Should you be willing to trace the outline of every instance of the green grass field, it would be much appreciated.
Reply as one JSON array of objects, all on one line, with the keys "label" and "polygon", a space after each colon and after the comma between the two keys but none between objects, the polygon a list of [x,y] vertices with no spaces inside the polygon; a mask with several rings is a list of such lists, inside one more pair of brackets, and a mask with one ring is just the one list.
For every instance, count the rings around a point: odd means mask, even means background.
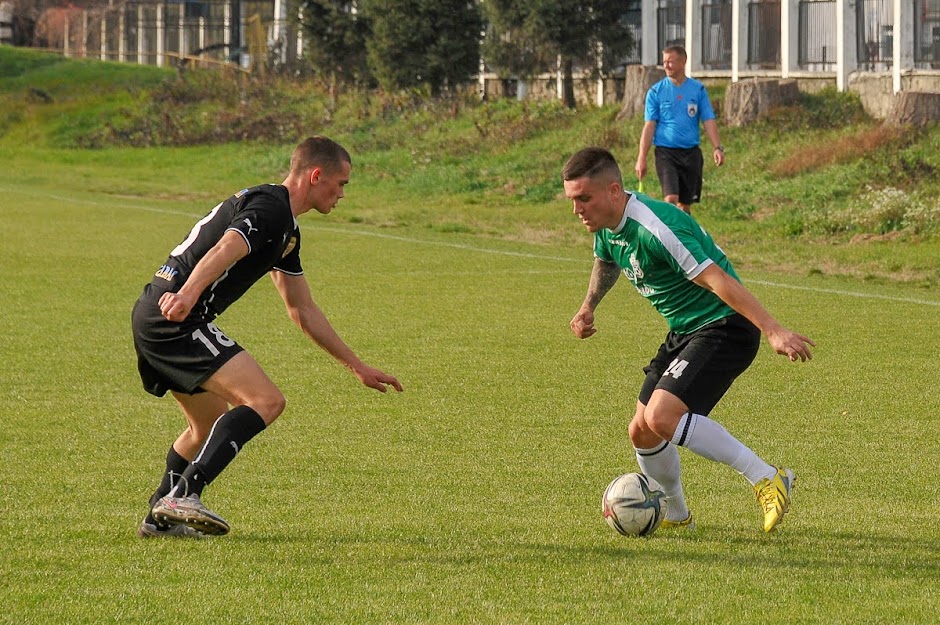
[{"label": "green grass field", "polygon": [[[354,151],[353,181],[334,215],[304,215],[303,261],[314,295],[342,336],[369,362],[399,376],[406,393],[382,395],[364,387],[292,327],[270,283],[263,281],[218,320],[220,327],[250,350],[289,399],[284,416],[248,446],[205,496],[234,525],[230,536],[202,541],[142,541],[133,534],[183,420],[172,399],[147,396],[137,378],[128,317],[142,286],[198,218],[229,193],[251,184],[282,179],[290,146],[254,143],[168,148],[67,149],[70,140],[145,98],[145,89],[166,75],[91,62],[75,65],[0,47],[0,467],[0,623],[708,623],[940,623],[940,483],[937,479],[940,238],[927,232],[857,241],[851,232],[798,231],[824,212],[837,212],[871,182],[902,187],[914,198],[936,199],[940,130],[928,128],[911,144],[785,176],[766,169],[871,129],[872,123],[787,129],[787,120],[755,130],[723,130],[730,164],[709,174],[707,202],[695,213],[730,255],[744,281],[782,321],[819,342],[812,363],[791,364],[765,346],[712,416],[768,460],[793,467],[799,477],[791,513],[776,535],[764,535],[750,486],[731,470],[683,452],[686,493],[699,525],[695,533],[659,532],[648,540],[620,538],[600,515],[600,495],[613,476],[637,469],[626,428],[644,366],[666,332],[661,318],[622,280],[598,311],[599,335],[579,342],[567,328],[584,295],[591,265],[590,239],[558,194],[560,164],[577,146],[610,138],[628,170],[639,122],[615,126],[615,110],[563,111],[533,107],[528,129],[511,106],[482,107],[447,125],[421,113],[398,120],[369,119],[336,135]],[[483,141],[469,118],[493,126]],[[30,89],[39,88],[54,100],[40,103]]]},{"label": "green grass field", "polygon": [[[777,535],[763,535],[750,487],[732,471],[683,452],[686,490],[700,527],[693,533],[660,532],[648,540],[620,538],[606,526],[598,510],[601,491],[616,474],[637,469],[625,432],[643,367],[665,332],[663,322],[624,282],[599,309],[599,334],[586,342],[573,338],[566,325],[582,299],[590,267],[590,244],[551,247],[405,225],[392,230],[354,222],[363,207],[354,183],[334,216],[303,216],[303,260],[316,297],[344,338],[367,360],[399,376],[407,392],[384,396],[363,387],[292,328],[271,285],[263,281],[218,322],[253,353],[289,397],[286,414],[247,448],[207,493],[207,501],[234,525],[231,536],[197,542],[140,540],[133,535],[182,419],[172,400],[151,398],[139,388],[129,330],[129,309],[156,266],[214,201],[202,187],[219,184],[177,168],[165,183],[121,168],[104,153],[90,153],[59,176],[60,160],[0,183],[2,306],[0,336],[3,484],[0,494],[2,623],[148,623],[159,621],[218,623],[640,623],[937,623],[940,534],[937,483],[937,292],[821,276],[798,277],[740,269],[753,291],[786,323],[811,335],[819,344],[811,364],[792,364],[764,348],[713,415],[768,460],[794,466],[799,479],[791,513]],[[107,192],[122,176],[133,193]],[[171,153],[155,152],[153,163],[171,160]],[[23,166],[7,157],[6,172]]]}]

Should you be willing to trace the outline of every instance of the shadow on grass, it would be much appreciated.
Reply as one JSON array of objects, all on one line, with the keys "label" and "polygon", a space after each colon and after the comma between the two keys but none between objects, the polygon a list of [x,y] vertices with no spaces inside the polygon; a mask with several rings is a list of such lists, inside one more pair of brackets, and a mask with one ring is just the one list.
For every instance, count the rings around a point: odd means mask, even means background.
[{"label": "shadow on grass", "polygon": [[231,540],[263,547],[291,546],[298,549],[298,556],[306,550],[311,560],[330,559],[330,553],[343,554],[366,552],[390,562],[410,561],[449,566],[489,564],[543,564],[556,563],[560,566],[619,566],[627,557],[634,566],[669,563],[692,566],[720,563],[745,567],[766,567],[769,556],[780,571],[843,571],[847,569],[870,573],[917,578],[940,576],[940,561],[935,557],[940,550],[940,538],[914,538],[886,533],[794,530],[782,529],[774,535],[724,528],[710,528],[689,533],[661,532],[652,537],[640,539],[613,537],[608,544],[585,544],[513,540],[507,536],[487,537],[466,535],[462,538],[436,535],[419,538],[399,531],[376,537],[373,533],[334,532],[324,533],[316,532],[232,535]]}]

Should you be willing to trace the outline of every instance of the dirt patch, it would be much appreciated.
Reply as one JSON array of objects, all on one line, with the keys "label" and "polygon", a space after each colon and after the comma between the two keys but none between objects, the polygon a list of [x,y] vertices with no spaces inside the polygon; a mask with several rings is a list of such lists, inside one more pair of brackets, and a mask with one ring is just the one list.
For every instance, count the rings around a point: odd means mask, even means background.
[{"label": "dirt patch", "polygon": [[892,231],[884,234],[862,233],[853,236],[850,240],[850,244],[860,244],[872,242],[879,242],[894,241],[904,237],[905,233],[901,231]]},{"label": "dirt patch", "polygon": [[771,165],[771,171],[778,175],[788,177],[823,168],[830,165],[857,160],[882,147],[891,144],[902,145],[912,139],[911,133],[905,128],[882,125],[877,127],[844,137],[832,143],[824,143],[814,147],[800,146],[787,157]]}]

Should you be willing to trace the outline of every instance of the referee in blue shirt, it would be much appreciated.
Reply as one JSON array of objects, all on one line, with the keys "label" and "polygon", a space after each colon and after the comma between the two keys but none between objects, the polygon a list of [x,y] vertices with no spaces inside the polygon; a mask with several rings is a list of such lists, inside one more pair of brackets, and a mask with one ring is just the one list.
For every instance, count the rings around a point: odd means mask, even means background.
[{"label": "referee in blue shirt", "polygon": [[712,145],[714,162],[718,167],[724,163],[724,150],[720,143],[717,123],[705,86],[700,82],[685,75],[687,54],[683,46],[673,46],[663,49],[663,65],[666,77],[651,87],[647,93],[645,104],[645,123],[642,131],[635,170],[640,181],[647,172],[647,158],[651,145],[655,145],[655,164],[665,201],[676,205],[689,214],[692,204],[700,201],[704,160],[700,146],[700,134],[699,125],[701,121]]}]

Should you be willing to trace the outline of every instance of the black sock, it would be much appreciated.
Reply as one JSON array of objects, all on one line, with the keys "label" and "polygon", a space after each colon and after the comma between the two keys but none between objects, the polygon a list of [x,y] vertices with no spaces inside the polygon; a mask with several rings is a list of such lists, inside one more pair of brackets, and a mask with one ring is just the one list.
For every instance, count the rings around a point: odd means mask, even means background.
[{"label": "black sock", "polygon": [[[150,499],[151,508],[159,499],[168,494],[184,472],[189,467],[189,461],[184,458],[171,446],[167,454],[166,461],[166,468],[159,486]],[[145,522],[156,524],[149,511]]]},{"label": "black sock", "polygon": [[236,407],[222,415],[215,423],[201,451],[183,473],[179,486],[173,490],[176,497],[191,494],[201,495],[203,489],[219,475],[248,441],[265,429],[266,424],[257,412],[245,405]]}]

